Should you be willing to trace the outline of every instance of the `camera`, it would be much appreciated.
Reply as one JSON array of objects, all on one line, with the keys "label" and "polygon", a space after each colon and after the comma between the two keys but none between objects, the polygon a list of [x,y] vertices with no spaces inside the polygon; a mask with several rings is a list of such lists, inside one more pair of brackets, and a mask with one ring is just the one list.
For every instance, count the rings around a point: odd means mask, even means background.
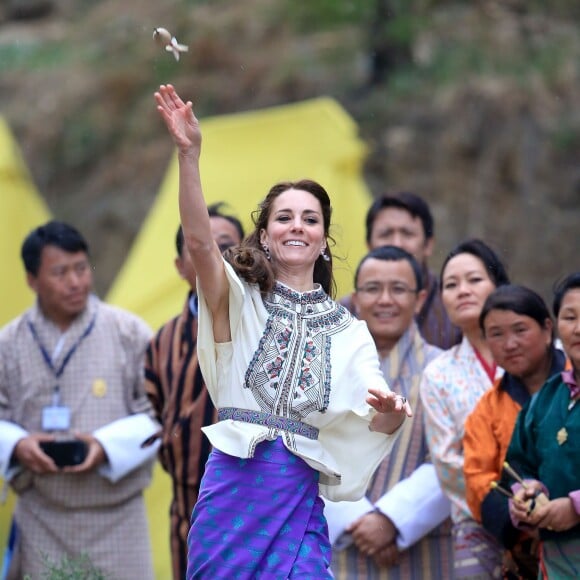
[{"label": "camera", "polygon": [[57,441],[48,441],[40,442],[40,446],[45,454],[51,457],[58,467],[72,466],[81,464],[86,458],[88,451],[88,446],[84,441],[76,439],[71,440]]}]

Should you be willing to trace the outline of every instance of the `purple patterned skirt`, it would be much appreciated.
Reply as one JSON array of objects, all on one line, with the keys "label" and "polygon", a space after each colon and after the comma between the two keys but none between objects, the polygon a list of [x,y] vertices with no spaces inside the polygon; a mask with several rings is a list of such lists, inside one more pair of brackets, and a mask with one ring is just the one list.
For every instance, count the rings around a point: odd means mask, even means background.
[{"label": "purple patterned skirt", "polygon": [[331,554],[326,521],[323,514],[323,503],[318,494],[318,473],[298,457],[288,451],[279,437],[274,441],[266,441],[258,445],[252,459],[242,459],[225,454],[215,449],[210,454],[202,481],[199,497],[193,512],[188,539],[188,557],[187,580],[206,579],[321,580],[333,577],[329,570]]}]

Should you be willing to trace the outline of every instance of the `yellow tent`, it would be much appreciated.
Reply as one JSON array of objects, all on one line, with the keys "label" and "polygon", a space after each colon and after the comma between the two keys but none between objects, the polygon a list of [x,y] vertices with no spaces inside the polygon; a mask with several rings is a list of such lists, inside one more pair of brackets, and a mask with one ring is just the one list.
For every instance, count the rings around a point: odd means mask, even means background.
[{"label": "yellow tent", "polygon": [[[24,271],[20,257],[20,246],[26,234],[36,226],[43,223],[49,219],[49,211],[35,188],[18,147],[6,122],[0,116],[0,260],[2,264],[2,299],[0,303],[0,327],[19,314],[33,303],[34,295],[27,285]],[[10,493],[6,504],[0,506],[0,558],[6,545],[14,499]],[[4,484],[0,478],[0,488]]]},{"label": "yellow tent", "polygon": [[50,214],[31,179],[19,149],[5,121],[0,117],[0,230],[0,254],[3,272],[2,297],[0,304],[0,327],[19,314],[33,303],[34,295],[27,285],[24,271],[20,257],[20,247],[24,238],[34,227],[43,223],[50,219]]},{"label": "yellow tent", "polygon": [[[333,221],[337,224],[331,232],[338,243],[332,254],[346,259],[334,261],[339,296],[352,288],[353,269],[365,250],[364,235],[364,219],[371,197],[359,172],[366,149],[358,137],[356,125],[336,101],[326,97],[272,109],[202,120],[203,146],[201,166],[203,184],[207,202],[225,201],[250,229],[249,216],[274,182],[287,179],[312,178],[323,184],[331,196],[334,210]],[[173,267],[175,231],[179,222],[177,202],[177,165],[174,157],[163,182],[158,197],[143,226],[131,251],[108,296],[108,301],[130,309],[143,317],[155,328],[180,312],[185,298],[186,288]],[[157,467],[152,485],[147,492],[147,498],[157,578],[170,578],[170,567],[168,540],[168,504],[171,492],[168,477]],[[161,136],[165,130],[160,126]]]}]

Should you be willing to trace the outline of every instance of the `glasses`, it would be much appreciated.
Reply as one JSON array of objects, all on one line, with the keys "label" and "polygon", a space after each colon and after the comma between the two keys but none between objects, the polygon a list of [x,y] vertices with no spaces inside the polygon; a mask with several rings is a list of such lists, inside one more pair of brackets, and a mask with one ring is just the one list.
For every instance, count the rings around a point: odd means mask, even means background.
[{"label": "glasses", "polygon": [[372,282],[356,288],[356,292],[375,299],[381,296],[386,289],[393,300],[401,300],[412,294],[417,294],[418,290],[409,288],[408,286],[402,283],[391,283],[385,284],[381,282]]}]

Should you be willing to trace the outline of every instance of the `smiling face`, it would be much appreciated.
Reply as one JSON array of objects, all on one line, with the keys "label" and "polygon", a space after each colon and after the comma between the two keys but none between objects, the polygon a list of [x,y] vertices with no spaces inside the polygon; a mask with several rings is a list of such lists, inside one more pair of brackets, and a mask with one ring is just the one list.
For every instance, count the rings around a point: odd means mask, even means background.
[{"label": "smiling face", "polygon": [[557,321],[558,333],[565,351],[572,363],[575,371],[576,378],[578,379],[580,375],[580,288],[572,288],[566,292],[562,299]]},{"label": "smiling face", "polygon": [[467,253],[461,253],[450,259],[445,266],[442,278],[442,287],[441,294],[444,305],[451,322],[459,327],[464,333],[469,330],[477,329],[479,325],[479,317],[486,299],[495,288],[495,284],[491,279],[482,261],[474,255]]},{"label": "smiling face", "polygon": [[379,351],[383,357],[390,351],[410,326],[416,313],[420,310],[426,294],[424,290],[417,292],[417,283],[412,266],[407,260],[387,260],[368,258],[361,265],[357,279],[357,288],[353,296],[353,302],[358,318],[365,321],[377,345]]},{"label": "smiling face", "polygon": [[85,309],[92,286],[92,273],[88,257],[85,252],[70,253],[52,245],[48,245],[42,249],[40,265],[36,275],[28,274],[28,284],[37,295],[40,306],[44,314],[62,329],[66,329],[79,314]]},{"label": "smiling face", "polygon": [[484,322],[485,336],[495,362],[509,373],[519,378],[525,382],[526,378],[536,375],[545,366],[549,365],[549,347],[551,343],[552,323],[548,317],[542,326],[532,317],[509,310],[491,309],[487,315]]},{"label": "smiling face", "polygon": [[312,276],[315,261],[320,257],[321,251],[326,248],[326,239],[321,206],[317,198],[307,191],[296,189],[289,189],[277,196],[272,205],[268,220],[267,228],[260,231],[260,243],[268,247],[272,263],[276,270],[280,279],[284,282],[284,276],[290,272],[296,274]]}]

